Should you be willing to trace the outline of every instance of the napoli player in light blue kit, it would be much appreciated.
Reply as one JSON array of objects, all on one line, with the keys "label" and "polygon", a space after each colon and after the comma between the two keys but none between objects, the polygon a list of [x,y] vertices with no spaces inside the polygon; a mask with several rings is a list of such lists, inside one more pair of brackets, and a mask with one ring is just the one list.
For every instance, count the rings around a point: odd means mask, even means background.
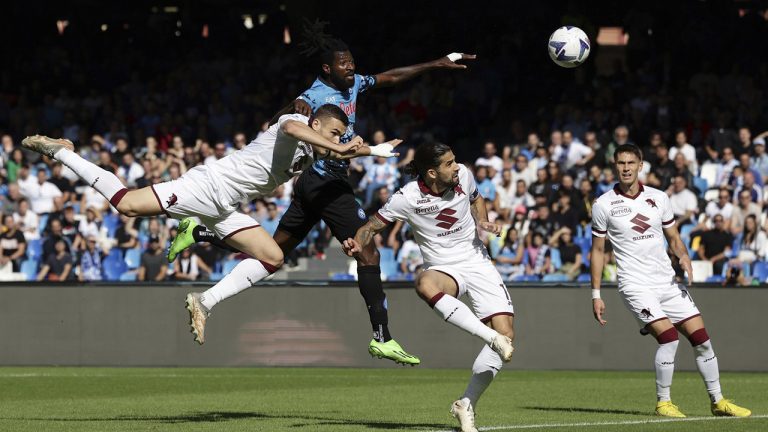
[{"label": "napoli player in light blue kit", "polygon": [[[442,69],[464,69],[468,67],[456,61],[475,59],[474,55],[453,53],[433,61],[394,69],[374,75],[356,75],[354,58],[346,44],[340,40],[329,37],[316,28],[308,32],[307,54],[319,56],[320,74],[310,87],[276,115],[274,119],[289,113],[309,115],[325,103],[339,106],[349,118],[349,126],[340,141],[347,144],[355,135],[354,129],[358,96],[372,89],[396,85],[431,70]],[[280,220],[274,239],[286,254],[291,252],[321,219],[326,223],[340,243],[353,236],[367,221],[365,213],[356,200],[348,179],[348,161],[321,157],[297,179],[291,204]],[[390,336],[386,300],[381,281],[380,256],[373,243],[354,256],[358,263],[358,285],[367,307],[374,336],[369,345],[369,352],[372,356],[389,359],[401,364],[418,365],[421,360],[407,352]],[[219,244],[204,227],[191,225],[189,234],[182,233],[180,224],[180,234],[172,245],[170,259],[194,241],[210,241]]]}]

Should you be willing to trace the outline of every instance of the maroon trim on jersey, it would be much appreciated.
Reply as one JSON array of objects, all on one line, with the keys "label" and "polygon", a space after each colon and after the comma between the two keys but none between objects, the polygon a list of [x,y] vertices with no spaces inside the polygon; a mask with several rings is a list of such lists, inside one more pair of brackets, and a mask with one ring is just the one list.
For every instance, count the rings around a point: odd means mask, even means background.
[{"label": "maroon trim on jersey", "polygon": [[440,292],[428,300],[427,301],[428,304],[433,310],[437,302],[441,299],[442,299],[445,294],[446,293]]},{"label": "maroon trim on jersey", "polygon": [[373,214],[379,219],[379,220],[388,225],[392,223],[394,221],[390,221],[388,220],[377,211],[377,212]]},{"label": "maroon trim on jersey", "polygon": [[592,226],[592,231],[600,234],[606,234],[607,232],[607,230],[605,231],[597,229],[593,227]]},{"label": "maroon trim on jersey", "polygon": [[419,188],[419,189],[422,193],[427,194],[438,197],[442,197],[442,194],[436,193],[431,190],[424,182],[421,178],[420,176],[417,180],[417,184]]},{"label": "maroon trim on jersey", "polygon": [[261,260],[259,260],[259,261],[265,269],[266,270],[270,273],[268,274],[272,274],[278,271],[279,268],[273,265]]},{"label": "maroon trim on jersey", "polygon": [[656,337],[659,344],[665,344],[673,342],[679,339],[677,330],[673,327],[663,332]]},{"label": "maroon trim on jersey", "polygon": [[159,196],[154,188],[154,185],[151,185],[150,188],[152,191],[161,209],[166,216],[171,217],[172,217],[166,210],[163,206],[162,203],[161,198],[160,200]]},{"label": "maroon trim on jersey", "polygon": [[702,344],[706,342],[710,339],[705,328],[702,327],[689,335],[688,334],[688,338],[692,346],[695,347]]},{"label": "maroon trim on jersey", "polygon": [[639,183],[639,189],[637,193],[633,196],[628,195],[622,192],[619,186],[619,183],[615,184],[613,189],[616,194],[633,200],[637,198],[644,190],[644,186],[640,181]]},{"label": "maroon trim on jersey", "polygon": [[490,315],[486,317],[481,319],[481,322],[485,323],[489,322],[492,318],[496,316],[505,315],[514,317],[514,313],[508,312],[499,312]]},{"label": "maroon trim on jersey", "polygon": [[673,224],[675,221],[674,217],[673,219],[668,220],[670,221],[662,222],[662,224],[663,226]]},{"label": "maroon trim on jersey", "polygon": [[113,197],[109,200],[111,205],[116,208],[117,208],[118,204],[129,190],[127,188],[123,188],[113,195]]},{"label": "maroon trim on jersey", "polygon": [[223,236],[222,240],[225,240],[242,231],[246,230],[260,227],[261,225],[257,223],[256,225],[248,226],[241,228],[238,229],[228,234],[224,237]]},{"label": "maroon trim on jersey", "polygon": [[701,315],[699,314],[695,314],[680,321],[676,323],[673,324],[677,327],[678,327],[687,321],[696,317],[698,317]]}]

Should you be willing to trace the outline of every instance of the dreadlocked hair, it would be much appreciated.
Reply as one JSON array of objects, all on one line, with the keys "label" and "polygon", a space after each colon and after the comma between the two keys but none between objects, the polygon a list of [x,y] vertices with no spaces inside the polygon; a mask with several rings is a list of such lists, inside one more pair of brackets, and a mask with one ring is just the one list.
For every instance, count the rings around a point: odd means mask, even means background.
[{"label": "dreadlocked hair", "polygon": [[313,22],[304,17],[304,22],[302,30],[303,41],[299,43],[301,49],[300,53],[305,56],[310,57],[317,57],[322,64],[332,64],[334,59],[334,53],[337,52],[349,51],[348,46],[342,40],[335,38],[324,31],[329,22],[317,19]]}]

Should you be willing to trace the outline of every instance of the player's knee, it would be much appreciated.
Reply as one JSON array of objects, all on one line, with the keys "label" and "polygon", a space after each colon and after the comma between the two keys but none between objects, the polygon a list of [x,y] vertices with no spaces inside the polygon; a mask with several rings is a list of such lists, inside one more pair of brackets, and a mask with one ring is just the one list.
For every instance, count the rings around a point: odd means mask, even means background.
[{"label": "player's knee", "polygon": [[377,249],[373,243],[369,243],[355,257],[360,265],[368,266],[373,265],[380,265],[380,255]]},{"label": "player's knee", "polygon": [[260,261],[265,262],[277,269],[281,268],[284,263],[284,255],[281,249],[275,248],[274,250],[270,250],[261,257],[260,256]]}]

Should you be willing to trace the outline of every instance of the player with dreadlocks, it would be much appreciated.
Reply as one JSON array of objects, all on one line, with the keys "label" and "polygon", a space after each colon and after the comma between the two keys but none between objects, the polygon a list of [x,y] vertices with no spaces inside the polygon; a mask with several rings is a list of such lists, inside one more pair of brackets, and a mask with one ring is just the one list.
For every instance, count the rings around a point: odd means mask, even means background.
[{"label": "player with dreadlocks", "polygon": [[[309,115],[325,103],[337,104],[348,116],[349,125],[340,142],[347,143],[353,138],[357,99],[358,95],[371,89],[396,85],[429,71],[440,69],[467,69],[456,61],[474,59],[476,55],[453,53],[433,61],[393,69],[373,75],[356,74],[355,61],[347,45],[342,41],[326,34],[323,29],[326,23],[317,21],[305,25],[305,39],[302,54],[319,57],[320,74],[308,89],[277,114],[275,118],[288,113]],[[366,223],[366,214],[356,200],[348,179],[348,161],[328,157],[319,159],[299,177],[295,184],[293,201],[279,222],[274,238],[286,254],[293,250],[319,221],[324,220],[340,243],[354,236],[358,229]],[[380,255],[372,242],[353,256],[357,259],[358,285],[367,306],[374,336],[369,345],[369,353],[374,356],[389,359],[402,364],[418,365],[420,361],[417,357],[407,353],[389,334],[386,300],[380,277]],[[180,223],[179,234],[174,240],[169,251],[169,261],[173,261],[178,253],[195,242],[204,241],[220,244],[214,234],[189,219]]]}]

